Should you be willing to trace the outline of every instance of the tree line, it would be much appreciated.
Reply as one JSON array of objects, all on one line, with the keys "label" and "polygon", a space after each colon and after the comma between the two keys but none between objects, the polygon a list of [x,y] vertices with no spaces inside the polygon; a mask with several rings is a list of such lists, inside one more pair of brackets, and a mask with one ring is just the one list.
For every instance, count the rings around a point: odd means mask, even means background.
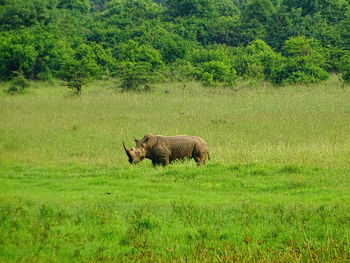
[{"label": "tree line", "polygon": [[350,0],[344,0],[154,0],[0,0],[0,78],[20,83],[19,79],[48,80],[54,78],[65,80],[68,86],[78,92],[83,84],[92,79],[98,79],[105,76],[121,78],[121,86],[124,90],[148,88],[147,83],[169,79],[196,79],[209,86],[233,86],[237,78],[242,77],[264,79],[278,85],[293,83],[313,83],[327,79],[332,72],[339,74],[344,81],[350,81]]}]

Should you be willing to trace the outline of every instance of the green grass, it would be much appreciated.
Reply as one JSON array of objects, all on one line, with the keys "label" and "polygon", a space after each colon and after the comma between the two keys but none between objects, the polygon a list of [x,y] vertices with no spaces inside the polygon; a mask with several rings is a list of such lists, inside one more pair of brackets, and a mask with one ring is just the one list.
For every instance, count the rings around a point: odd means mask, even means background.
[{"label": "green grass", "polygon": [[[294,262],[298,261],[327,262],[344,262],[350,260],[349,232],[350,228],[350,143],[350,89],[339,89],[337,81],[333,78],[326,83],[311,87],[299,86],[275,88],[263,83],[257,87],[242,83],[235,89],[210,89],[201,87],[196,83],[176,83],[160,85],[153,93],[117,93],[112,82],[97,82],[86,88],[81,97],[72,97],[64,87],[35,82],[25,95],[15,96],[0,95],[0,262],[64,262],[177,261],[200,262],[264,261]],[[198,168],[193,161],[153,168],[149,160],[131,167],[121,146],[123,139],[131,148],[134,136],[141,137],[147,133],[170,135],[180,134],[199,135],[208,141],[211,159],[207,166]]]}]

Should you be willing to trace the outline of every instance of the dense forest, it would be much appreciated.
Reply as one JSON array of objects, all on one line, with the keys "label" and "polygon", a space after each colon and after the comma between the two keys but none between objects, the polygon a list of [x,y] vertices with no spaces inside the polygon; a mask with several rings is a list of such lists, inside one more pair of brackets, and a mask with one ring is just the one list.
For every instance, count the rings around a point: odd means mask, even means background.
[{"label": "dense forest", "polygon": [[241,77],[263,79],[277,85],[293,83],[303,83],[307,84],[327,79],[331,73],[336,72],[344,82],[350,81],[350,0],[157,0],[11,0],[0,0],[0,79],[7,81],[20,82],[26,79],[40,80],[61,79],[78,92],[83,84],[90,80],[111,77],[120,79],[122,89],[143,89],[147,83],[172,79],[196,79],[209,86],[233,86],[237,78]]}]

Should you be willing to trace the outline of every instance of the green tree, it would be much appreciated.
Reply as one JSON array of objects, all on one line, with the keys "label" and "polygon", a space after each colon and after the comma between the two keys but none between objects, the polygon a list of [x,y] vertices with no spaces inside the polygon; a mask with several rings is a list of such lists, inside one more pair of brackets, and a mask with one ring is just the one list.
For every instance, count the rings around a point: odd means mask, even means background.
[{"label": "green tree", "polygon": [[305,37],[301,36],[299,37],[293,37],[287,40],[282,48],[283,51],[287,58],[277,67],[271,72],[270,78],[273,82],[277,84],[294,83],[303,83],[307,84],[321,81],[327,79],[330,75],[324,70],[325,64],[325,59],[321,53],[317,51],[317,47],[314,43],[312,39],[308,39]]},{"label": "green tree", "polygon": [[15,29],[22,27],[29,27],[38,23],[45,24],[49,23],[50,19],[50,14],[49,9],[54,8],[54,2],[49,0],[34,0],[30,1],[16,0],[6,0],[0,9],[0,31]]},{"label": "green tree", "polygon": [[272,17],[275,12],[275,9],[273,5],[270,0],[249,0],[246,5],[242,13],[243,26],[242,27],[242,38],[246,44],[256,39],[265,39],[267,36],[267,26],[270,22]]},{"label": "green tree", "polygon": [[208,40],[211,44],[215,43],[216,44],[225,44],[231,46],[237,46],[241,45],[242,35],[243,35],[241,31],[242,25],[241,20],[239,16],[221,16],[207,24]]},{"label": "green tree", "polygon": [[341,37],[341,41],[340,45],[345,49],[350,50],[350,9],[349,7],[345,14],[344,20],[341,22],[340,27]]},{"label": "green tree", "polygon": [[117,60],[119,61],[118,65],[117,76],[121,78],[122,81],[121,86],[122,90],[126,91],[133,90],[140,90],[140,87],[145,85],[156,80],[160,77],[161,72],[165,69],[165,66],[159,51],[147,45],[141,45],[134,41],[131,40],[126,43],[120,44],[118,48],[118,55]]},{"label": "green tree", "polygon": [[100,78],[103,74],[103,67],[97,63],[99,58],[95,52],[95,51],[90,45],[83,43],[79,43],[75,48],[69,47],[68,46],[61,60],[60,67],[59,71],[57,72],[57,76],[61,79],[65,81],[67,86],[76,94],[80,94],[82,86],[86,84],[93,78]]},{"label": "green tree", "polygon": [[14,76],[14,72],[23,72],[24,76],[28,78],[33,78],[33,70],[38,53],[35,49],[35,37],[27,30],[19,30],[17,31],[5,31],[0,33],[0,77],[3,79],[10,79]]},{"label": "green tree", "polygon": [[61,9],[66,8],[64,9],[76,10],[82,13],[88,13],[90,9],[90,4],[89,0],[59,0],[59,2],[57,6],[57,8]]},{"label": "green tree", "polygon": [[192,16],[201,17],[212,17],[216,15],[217,10],[215,6],[215,1],[211,0],[168,0],[167,3],[167,11],[170,16],[175,17],[179,16],[188,17]]}]

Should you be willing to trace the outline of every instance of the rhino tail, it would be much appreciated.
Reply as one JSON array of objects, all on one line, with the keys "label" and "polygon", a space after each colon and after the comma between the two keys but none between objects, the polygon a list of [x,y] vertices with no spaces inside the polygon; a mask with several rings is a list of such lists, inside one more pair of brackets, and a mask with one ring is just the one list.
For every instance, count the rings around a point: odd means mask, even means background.
[{"label": "rhino tail", "polygon": [[208,159],[210,162],[210,156],[208,151],[207,156],[208,154]]}]

